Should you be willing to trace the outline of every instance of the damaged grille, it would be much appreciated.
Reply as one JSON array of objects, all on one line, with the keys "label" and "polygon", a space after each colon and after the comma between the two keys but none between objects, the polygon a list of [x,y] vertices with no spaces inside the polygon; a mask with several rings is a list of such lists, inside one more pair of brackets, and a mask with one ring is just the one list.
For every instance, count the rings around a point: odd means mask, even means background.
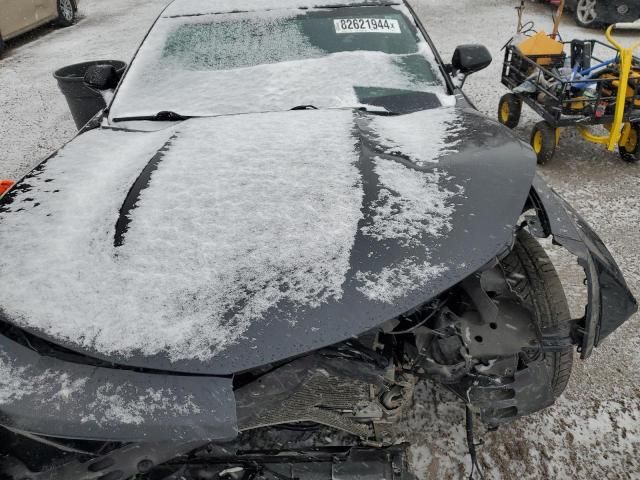
[{"label": "damaged grille", "polygon": [[358,408],[364,408],[374,399],[372,390],[369,383],[344,379],[319,372],[314,372],[311,377],[307,380],[275,409],[271,409],[257,415],[242,419],[239,424],[240,431],[281,424],[300,422],[314,422],[344,431],[360,437],[367,438],[372,437],[374,432],[372,427],[355,420]]},{"label": "damaged grille", "polygon": [[340,357],[326,357],[320,354],[302,358],[268,373],[256,380],[236,390],[238,425],[241,431],[279,425],[312,422],[351,434],[371,443],[385,444],[393,440],[392,424],[402,410],[402,406],[412,393],[412,384],[394,379],[394,369],[392,365],[382,366]]}]

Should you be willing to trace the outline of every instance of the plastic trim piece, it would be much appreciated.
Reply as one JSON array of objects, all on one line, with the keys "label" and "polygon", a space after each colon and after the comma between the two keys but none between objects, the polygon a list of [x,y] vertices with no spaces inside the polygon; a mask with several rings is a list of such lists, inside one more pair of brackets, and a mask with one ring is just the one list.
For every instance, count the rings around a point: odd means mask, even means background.
[{"label": "plastic trim piece", "polygon": [[583,359],[588,358],[601,341],[616,329],[638,310],[637,302],[630,291],[618,266],[603,242],[582,217],[543,181],[537,174],[533,182],[528,206],[535,208],[540,224],[530,229],[533,234],[542,237],[552,236],[555,243],[562,246],[578,258],[578,262],[586,272],[588,300],[584,317],[577,322],[578,351]]}]

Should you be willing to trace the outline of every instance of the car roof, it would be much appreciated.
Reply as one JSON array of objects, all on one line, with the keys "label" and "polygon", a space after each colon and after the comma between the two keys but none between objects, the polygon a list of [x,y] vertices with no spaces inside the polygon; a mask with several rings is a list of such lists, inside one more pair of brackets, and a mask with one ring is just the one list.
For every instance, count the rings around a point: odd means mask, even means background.
[{"label": "car roof", "polygon": [[403,5],[403,0],[174,0],[166,9],[161,16],[165,17],[190,16],[238,12],[275,10],[280,9],[336,8],[341,7],[364,6]]}]

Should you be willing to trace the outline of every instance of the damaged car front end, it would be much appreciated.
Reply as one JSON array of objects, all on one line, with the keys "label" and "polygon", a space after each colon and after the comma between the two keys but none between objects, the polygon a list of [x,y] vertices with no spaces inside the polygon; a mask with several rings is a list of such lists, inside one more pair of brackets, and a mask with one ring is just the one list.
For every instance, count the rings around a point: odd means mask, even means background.
[{"label": "damaged car front end", "polygon": [[[411,401],[414,385],[423,378],[435,380],[454,392],[489,425],[495,426],[550,406],[563,389],[570,373],[573,344],[585,354],[590,321],[598,320],[598,331],[610,330],[607,322],[620,322],[636,309],[616,267],[611,271],[608,252],[597,247],[597,237],[574,221],[565,208],[567,223],[555,223],[550,232],[556,242],[578,248],[587,275],[590,300],[584,317],[542,327],[535,322],[532,310],[554,306],[530,300],[534,297],[522,290],[527,266],[515,258],[527,254],[518,243],[531,246],[534,220],[544,226],[553,208],[564,207],[560,199],[540,182],[533,187],[528,202],[543,200],[547,205],[528,218],[516,238],[515,252],[474,274],[421,307],[351,340],[295,358],[228,377],[187,376],[92,365],[56,349],[55,353],[28,336],[5,329],[2,339],[2,380],[12,382],[10,397],[2,399],[4,473],[9,478],[57,479],[126,478],[154,473],[147,478],[312,479],[348,478],[369,479],[413,479],[407,464],[402,418]],[[335,438],[327,447],[322,440],[328,436]],[[534,247],[529,253],[545,255]],[[538,267],[551,268],[545,260]],[[585,239],[568,236],[577,232]]]},{"label": "damaged car front end", "polygon": [[[411,8],[404,3],[350,0],[337,5],[299,0],[268,11],[257,11],[255,2],[244,0],[238,10],[200,11],[197,2],[177,0],[157,20],[106,111],[98,113],[80,135],[33,170],[0,199],[0,282],[0,474],[12,479],[222,479],[245,480],[413,479],[406,448],[407,412],[414,407],[413,389],[426,378],[452,391],[488,426],[495,427],[550,406],[567,386],[576,345],[583,359],[638,308],[611,254],[583,219],[535,174],[535,154],[506,129],[476,112],[450,78],[482,68],[488,59],[477,45],[458,51],[452,66],[444,65]],[[550,239],[574,255],[585,272],[588,300],[583,318],[571,318],[559,277],[536,237]],[[176,64],[190,75],[186,97],[171,97],[184,81],[174,82]],[[249,54],[256,34],[269,52],[268,61]],[[230,42],[222,49],[201,39],[219,37]]]}]

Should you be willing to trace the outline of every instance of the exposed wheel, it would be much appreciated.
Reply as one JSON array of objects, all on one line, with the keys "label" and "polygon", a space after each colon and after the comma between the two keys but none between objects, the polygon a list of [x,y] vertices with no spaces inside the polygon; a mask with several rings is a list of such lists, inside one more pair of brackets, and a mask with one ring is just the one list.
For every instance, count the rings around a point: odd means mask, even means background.
[{"label": "exposed wheel", "polygon": [[[570,334],[570,312],[561,282],[551,261],[542,247],[532,235],[525,230],[520,230],[517,235],[513,251],[500,263],[508,277],[514,279],[513,289],[533,311],[537,322],[540,328],[556,328],[560,325],[562,333]],[[573,361],[573,347],[570,346],[559,352],[544,352],[544,360],[549,372],[554,398],[560,396],[567,384],[571,373]]]},{"label": "exposed wheel", "polygon": [[625,161],[632,163],[637,162],[640,158],[640,124],[633,124],[631,128],[629,137],[625,145],[620,144],[618,145],[621,158]]},{"label": "exposed wheel", "polygon": [[500,98],[498,112],[498,118],[500,122],[509,128],[514,129],[518,124],[520,119],[522,107],[522,100],[517,96],[508,92]]},{"label": "exposed wheel", "polygon": [[556,145],[558,140],[558,131],[551,126],[548,122],[543,121],[536,124],[533,129],[530,142],[533,149],[537,156],[537,164],[544,164],[551,160],[555,152]]},{"label": "exposed wheel", "polygon": [[73,0],[57,0],[57,4],[58,18],[56,24],[60,27],[66,27],[71,26],[74,22],[76,14],[76,9]]},{"label": "exposed wheel", "polygon": [[594,27],[598,25],[597,16],[597,0],[577,0],[574,13],[574,17],[577,24],[582,27]]}]

